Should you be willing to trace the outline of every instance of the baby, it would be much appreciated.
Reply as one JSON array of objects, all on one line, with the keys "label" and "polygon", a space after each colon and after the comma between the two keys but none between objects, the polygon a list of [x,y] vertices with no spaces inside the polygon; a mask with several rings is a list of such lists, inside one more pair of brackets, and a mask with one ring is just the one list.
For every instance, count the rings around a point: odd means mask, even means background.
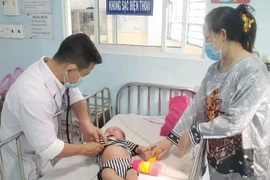
[{"label": "baby", "polygon": [[98,155],[98,161],[100,166],[100,170],[98,174],[98,180],[122,180],[124,179],[129,180],[137,180],[138,176],[137,172],[133,169],[132,164],[132,156],[139,155],[142,159],[147,160],[152,152],[145,147],[137,145],[132,142],[125,140],[125,133],[118,127],[113,126],[108,128],[105,132],[105,136],[107,137],[107,144],[104,144],[103,139],[99,142],[105,146],[104,151]]}]

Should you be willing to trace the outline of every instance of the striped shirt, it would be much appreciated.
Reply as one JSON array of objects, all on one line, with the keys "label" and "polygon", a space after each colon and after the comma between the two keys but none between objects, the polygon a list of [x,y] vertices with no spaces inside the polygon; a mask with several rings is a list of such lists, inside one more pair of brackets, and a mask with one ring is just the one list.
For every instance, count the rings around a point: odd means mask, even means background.
[{"label": "striped shirt", "polygon": [[[138,146],[138,145],[130,141],[128,141],[124,139],[116,139],[113,137],[107,137],[107,144],[104,143],[103,139],[100,139],[100,144],[104,145],[105,147],[105,148],[111,145],[119,146],[125,150],[129,157],[130,162],[131,161],[131,157],[137,155],[135,151]],[[102,158],[102,154],[101,152],[98,156],[98,162],[101,167],[103,165]]]}]

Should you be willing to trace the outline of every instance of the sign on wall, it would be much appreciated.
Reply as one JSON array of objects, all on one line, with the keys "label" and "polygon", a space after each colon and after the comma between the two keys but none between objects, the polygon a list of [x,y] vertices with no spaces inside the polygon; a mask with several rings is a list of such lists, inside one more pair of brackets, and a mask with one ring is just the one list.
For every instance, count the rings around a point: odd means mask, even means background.
[{"label": "sign on wall", "polygon": [[213,4],[214,3],[248,3],[251,1],[249,0],[211,0]]},{"label": "sign on wall", "polygon": [[109,15],[131,15],[148,16],[152,16],[153,14],[153,0],[106,0],[106,14]]},{"label": "sign on wall", "polygon": [[24,12],[29,14],[32,13],[50,13],[52,12],[51,7],[51,1],[49,0],[23,0],[23,6]]},{"label": "sign on wall", "polygon": [[3,0],[1,1],[2,7],[2,11],[3,15],[19,15],[18,6],[18,1],[16,0]]},{"label": "sign on wall", "polygon": [[30,14],[29,17],[29,22],[31,38],[36,39],[52,39],[53,37],[53,30],[52,19],[52,15],[50,14]]}]

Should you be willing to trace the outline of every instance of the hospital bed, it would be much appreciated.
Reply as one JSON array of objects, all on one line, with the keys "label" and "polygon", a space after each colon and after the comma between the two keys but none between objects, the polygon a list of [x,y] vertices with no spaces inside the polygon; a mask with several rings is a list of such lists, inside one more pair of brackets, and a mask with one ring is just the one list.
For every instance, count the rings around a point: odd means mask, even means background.
[{"label": "hospital bed", "polygon": [[[176,87],[153,84],[141,83],[128,83],[122,87],[118,92],[116,100],[116,115],[101,129],[103,130],[111,126],[119,126],[126,134],[127,139],[136,143],[147,146],[164,138],[164,137],[159,136],[160,129],[164,122],[164,117],[167,113],[168,106],[170,98],[179,95],[187,95],[193,98],[195,91],[190,88],[180,87]],[[192,148],[186,156],[181,156],[176,146],[172,148],[169,155],[159,161],[163,166],[163,174],[158,177],[152,177],[144,175],[139,176],[140,180],[154,179],[179,180],[199,180],[202,174],[204,146],[203,142],[196,148]],[[96,162],[96,158],[92,158],[81,156],[73,156],[75,157],[64,158],[59,161],[50,172],[41,178],[41,180],[68,179],[93,180],[97,179],[96,175],[99,170],[99,168]]]},{"label": "hospital bed", "polygon": [[[179,95],[189,95],[192,99],[196,92],[190,88],[180,87],[176,87],[153,84],[141,83],[128,83],[119,90],[116,100],[116,115],[101,129],[104,130],[108,127],[115,125],[121,128],[126,134],[127,139],[136,143],[147,146],[164,138],[164,137],[159,136],[160,129],[164,123],[164,117],[167,113],[170,98]],[[203,172],[203,167],[205,148],[205,142],[201,142],[200,146],[191,148],[186,156],[181,156],[177,147],[173,147],[168,155],[159,161],[163,167],[163,172],[161,176],[157,177],[152,177],[140,174],[139,179],[162,179],[173,180],[177,179],[188,180],[200,180]],[[56,163],[52,170],[40,179],[45,180],[64,179],[69,180],[73,179],[88,180],[90,179],[97,180],[96,174],[100,170],[96,162],[96,158],[92,158],[81,156],[72,156],[74,157],[64,158],[57,163]]]}]

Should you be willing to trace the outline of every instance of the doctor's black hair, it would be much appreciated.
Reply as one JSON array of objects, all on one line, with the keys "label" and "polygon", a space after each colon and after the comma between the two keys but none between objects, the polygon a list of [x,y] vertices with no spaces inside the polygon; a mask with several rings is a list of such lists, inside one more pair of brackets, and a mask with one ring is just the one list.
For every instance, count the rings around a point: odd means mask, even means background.
[{"label": "doctor's black hair", "polygon": [[82,33],[77,33],[79,34],[74,34],[66,38],[61,44],[57,52],[53,57],[57,62],[62,63],[69,63],[76,64],[79,70],[88,68],[91,63],[97,64],[101,64],[102,62],[102,58],[100,54],[93,43],[87,35]]},{"label": "doctor's black hair", "polygon": [[[242,47],[247,51],[251,53],[253,52],[254,45],[256,37],[257,28],[257,24],[255,19],[252,13],[255,10],[251,6],[243,4],[240,4],[236,9],[231,7],[224,6],[213,9],[205,18],[205,21],[208,25],[209,30],[211,30],[215,33],[219,33],[221,29],[225,29],[227,33],[227,39],[231,41],[235,41],[241,43]],[[254,20],[254,21],[251,25],[251,26],[247,32],[244,31],[244,25],[245,23],[242,17],[243,14],[247,16],[250,20]]]}]

